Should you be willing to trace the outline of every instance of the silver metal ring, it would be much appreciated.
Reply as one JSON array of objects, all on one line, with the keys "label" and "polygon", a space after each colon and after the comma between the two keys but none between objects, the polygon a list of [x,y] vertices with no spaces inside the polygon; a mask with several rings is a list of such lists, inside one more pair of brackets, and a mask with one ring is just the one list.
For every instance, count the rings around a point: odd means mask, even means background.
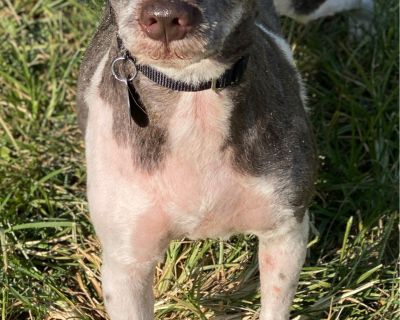
[{"label": "silver metal ring", "polygon": [[[132,58],[126,57],[119,57],[113,60],[111,68],[112,73],[115,78],[116,79],[121,82],[129,82],[135,79],[138,73],[138,70],[136,66],[135,62]],[[130,61],[133,66],[135,71],[134,71],[133,75],[128,78],[119,76],[116,70],[116,64],[121,61]]]}]

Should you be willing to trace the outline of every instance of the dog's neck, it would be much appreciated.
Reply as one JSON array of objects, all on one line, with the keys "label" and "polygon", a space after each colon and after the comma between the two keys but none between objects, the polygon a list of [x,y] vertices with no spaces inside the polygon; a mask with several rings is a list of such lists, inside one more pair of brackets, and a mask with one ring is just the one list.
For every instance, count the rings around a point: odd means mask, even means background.
[{"label": "dog's neck", "polygon": [[[119,54],[113,62],[112,71],[116,80],[129,82],[134,80],[139,72],[144,75],[158,85],[174,91],[195,92],[207,90],[211,89],[217,92],[230,86],[238,85],[242,79],[248,62],[248,57],[241,57],[229,68],[220,76],[211,80],[201,81],[194,83],[183,81],[173,79],[164,73],[149,65],[142,65],[137,63],[137,59],[131,55],[129,51],[125,47],[121,38],[117,35],[117,41]],[[118,63],[130,64],[132,74],[123,75],[118,74],[117,67]]]}]

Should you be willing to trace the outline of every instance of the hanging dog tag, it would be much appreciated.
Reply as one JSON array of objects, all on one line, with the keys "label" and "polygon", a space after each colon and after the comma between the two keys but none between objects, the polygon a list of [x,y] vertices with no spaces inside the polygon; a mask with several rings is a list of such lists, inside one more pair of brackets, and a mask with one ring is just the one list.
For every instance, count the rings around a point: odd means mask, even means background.
[{"label": "hanging dog tag", "polygon": [[[126,56],[119,57],[114,60],[112,64],[112,73],[115,78],[116,79],[125,85],[127,94],[127,101],[128,113],[131,119],[133,119],[138,126],[143,127],[147,127],[149,123],[149,118],[145,108],[143,104],[140,99],[140,97],[135,88],[133,84],[133,81],[136,77],[138,73],[135,63],[133,59],[125,55]],[[127,68],[127,63],[130,63],[130,67],[133,68],[133,73],[132,73],[126,77],[125,76],[121,76],[119,70],[121,69],[119,63],[122,63],[124,68]],[[123,73],[127,73],[124,69]]]},{"label": "hanging dog tag", "polygon": [[133,85],[131,81],[127,81],[128,100],[129,112],[130,115],[137,125],[141,127],[147,127],[149,124],[149,118],[144,106],[140,99],[140,97]]}]

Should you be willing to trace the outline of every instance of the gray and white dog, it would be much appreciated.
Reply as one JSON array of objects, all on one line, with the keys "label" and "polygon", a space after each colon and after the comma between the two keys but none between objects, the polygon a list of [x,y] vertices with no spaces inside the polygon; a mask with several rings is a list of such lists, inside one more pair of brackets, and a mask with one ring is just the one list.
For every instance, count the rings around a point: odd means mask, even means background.
[{"label": "gray and white dog", "polygon": [[110,0],[81,67],[77,100],[80,125],[85,137],[88,181],[88,197],[91,216],[103,248],[103,262],[102,277],[106,308],[112,320],[148,320],[154,317],[152,283],[155,264],[161,259],[170,240],[185,237],[195,239],[227,237],[239,233],[252,233],[259,237],[259,262],[262,294],[260,320],[286,320],[305,258],[309,224],[307,208],[312,197],[316,170],[316,151],[305,109],[305,93],[289,47],[281,35],[276,11],[304,22],[347,9],[371,8],[370,0],[275,0],[275,4],[270,0]]}]

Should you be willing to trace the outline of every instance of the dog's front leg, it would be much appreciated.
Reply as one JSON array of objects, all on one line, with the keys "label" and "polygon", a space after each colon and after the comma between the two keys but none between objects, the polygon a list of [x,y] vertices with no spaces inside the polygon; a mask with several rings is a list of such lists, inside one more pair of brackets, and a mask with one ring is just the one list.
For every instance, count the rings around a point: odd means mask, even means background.
[{"label": "dog's front leg", "polygon": [[106,308],[111,320],[151,320],[154,316],[153,278],[155,265],[162,257],[168,244],[168,225],[162,215],[155,212],[148,212],[137,216],[129,222],[119,223],[107,223],[102,225],[98,224],[98,234],[102,242],[103,254],[102,281]]},{"label": "dog's front leg", "polygon": [[111,320],[149,320],[153,319],[153,315],[154,301],[152,288],[154,268],[154,264],[152,261],[139,263],[131,265],[123,265],[114,259],[104,254],[103,258],[102,277],[105,302],[106,308]]},{"label": "dog's front leg", "polygon": [[105,292],[105,298],[106,308],[112,320],[148,320],[153,319],[153,308],[154,302],[152,289],[153,269],[153,264],[147,266],[141,265],[128,267],[119,265],[111,259],[105,258],[102,270],[103,285]]},{"label": "dog's front leg", "polygon": [[289,319],[289,310],[297,287],[299,275],[305,259],[306,250],[308,235],[308,218],[307,213],[302,222],[298,223],[295,227],[288,230],[282,229],[281,233],[278,229],[275,236],[270,234],[259,235],[259,258],[261,289],[261,309],[260,320],[285,320]]}]

